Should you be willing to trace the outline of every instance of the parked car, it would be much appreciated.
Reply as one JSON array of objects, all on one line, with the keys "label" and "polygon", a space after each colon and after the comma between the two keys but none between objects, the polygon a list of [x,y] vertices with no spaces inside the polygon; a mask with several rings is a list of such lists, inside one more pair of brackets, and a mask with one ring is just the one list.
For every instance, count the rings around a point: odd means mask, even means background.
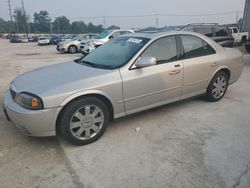
[{"label": "parked car", "polygon": [[50,45],[50,38],[48,37],[42,37],[38,38],[38,44],[39,46],[44,45]]},{"label": "parked car", "polygon": [[77,35],[72,35],[68,34],[70,35],[64,35],[62,38],[61,42],[66,41],[72,40],[72,38],[73,38]]},{"label": "parked car", "polygon": [[246,42],[245,46],[246,50],[250,53],[250,39]]},{"label": "parked car", "polygon": [[77,36],[70,40],[61,42],[57,45],[57,51],[63,52],[63,53],[67,52],[72,54],[75,53],[79,52],[80,46],[81,41],[84,41],[92,39],[96,37],[97,35],[98,34],[89,33],[87,34],[77,35]]},{"label": "parked car", "polygon": [[38,42],[38,37],[35,35],[29,35],[28,38],[29,42]]},{"label": "parked car", "polygon": [[89,54],[91,52],[98,47],[105,43],[111,39],[112,39],[121,35],[122,35],[130,33],[134,33],[134,31],[132,30],[106,30],[108,31],[104,31],[98,35],[95,39],[91,40],[86,43],[86,41],[83,41],[80,45],[80,52],[85,55]]},{"label": "parked car", "polygon": [[22,36],[20,39],[22,43],[28,43],[29,41],[27,37],[26,36]]},{"label": "parked car", "polygon": [[214,102],[219,101],[227,91],[228,85],[233,83],[239,79],[243,66],[243,55],[238,49],[222,47],[207,37],[198,33],[188,32],[167,32],[165,33],[148,34],[138,33],[122,36],[111,40],[83,58],[70,62],[57,64],[20,75],[11,83],[10,88],[4,95],[4,110],[7,118],[15,123],[26,135],[41,136],[51,136],[61,133],[63,138],[76,145],[84,145],[95,141],[101,137],[111,120],[130,114],[194,96],[199,95],[205,95],[208,100]]},{"label": "parked car", "polygon": [[190,31],[200,33],[205,35],[209,37],[219,44],[224,47],[233,47],[234,45],[234,39],[228,28],[229,27],[218,25],[220,24],[190,24],[186,26],[184,26],[179,30],[186,31]]},{"label": "parked car", "polygon": [[248,32],[239,32],[239,29],[236,27],[229,27],[229,31],[230,31],[234,39],[234,42],[237,43],[247,43],[245,42],[249,39],[249,35]]},{"label": "parked car", "polygon": [[21,42],[21,37],[17,35],[12,35],[14,36],[10,37],[9,42],[13,43],[17,43]]},{"label": "parked car", "polygon": [[57,35],[53,36],[50,38],[50,44],[55,45],[56,45],[60,42],[62,41],[62,37]]}]

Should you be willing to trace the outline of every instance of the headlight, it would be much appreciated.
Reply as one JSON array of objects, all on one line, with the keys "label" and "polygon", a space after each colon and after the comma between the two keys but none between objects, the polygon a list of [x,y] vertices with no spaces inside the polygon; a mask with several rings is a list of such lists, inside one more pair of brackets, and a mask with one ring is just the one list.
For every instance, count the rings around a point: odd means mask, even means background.
[{"label": "headlight", "polygon": [[94,41],[91,41],[87,43],[89,46],[95,46],[96,45]]},{"label": "headlight", "polygon": [[15,100],[17,103],[25,108],[34,110],[38,110],[43,109],[43,104],[41,99],[37,96],[33,94],[26,92],[22,92],[17,94],[16,95]]}]

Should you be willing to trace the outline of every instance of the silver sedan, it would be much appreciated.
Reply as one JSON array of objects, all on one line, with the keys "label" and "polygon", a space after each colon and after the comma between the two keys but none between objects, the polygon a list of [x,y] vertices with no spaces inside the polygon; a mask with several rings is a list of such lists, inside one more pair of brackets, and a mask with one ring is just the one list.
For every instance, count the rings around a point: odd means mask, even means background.
[{"label": "silver sedan", "polygon": [[111,40],[97,49],[87,56],[72,62],[63,63],[35,70],[19,76],[11,83],[10,88],[4,95],[4,110],[7,118],[15,123],[18,128],[28,135],[37,136],[53,136],[60,133],[66,140],[76,145],[83,145],[96,141],[104,132],[109,122],[123,116],[194,96],[203,95],[211,102],[219,101],[224,95],[229,85],[239,79],[243,67],[242,54],[236,49],[230,49],[224,48],[203,35],[190,32],[169,32],[167,33],[145,34],[141,33],[125,35]]}]

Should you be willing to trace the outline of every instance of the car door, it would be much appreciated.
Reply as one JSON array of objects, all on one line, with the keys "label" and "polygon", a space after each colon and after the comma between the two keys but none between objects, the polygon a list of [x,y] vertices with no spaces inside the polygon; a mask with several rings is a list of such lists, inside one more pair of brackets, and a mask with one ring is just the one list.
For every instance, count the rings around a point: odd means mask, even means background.
[{"label": "car door", "polygon": [[202,39],[198,37],[190,35],[179,35],[181,42],[183,46],[183,62],[184,72],[183,85],[182,98],[190,97],[191,96],[200,94],[205,93],[211,77],[220,64],[221,63],[221,59],[220,55],[216,53],[215,49],[214,49],[206,42]]},{"label": "car door", "polygon": [[139,58],[144,56],[155,57],[158,64],[152,66],[141,68],[137,68],[133,66],[128,70],[121,70],[121,75],[123,82],[123,86],[124,102],[126,113],[128,114],[143,110],[163,104],[174,101],[178,100],[180,97],[182,84],[183,72],[183,68],[182,61],[178,59],[176,36],[169,36],[167,37],[161,38],[152,43],[140,56]]}]

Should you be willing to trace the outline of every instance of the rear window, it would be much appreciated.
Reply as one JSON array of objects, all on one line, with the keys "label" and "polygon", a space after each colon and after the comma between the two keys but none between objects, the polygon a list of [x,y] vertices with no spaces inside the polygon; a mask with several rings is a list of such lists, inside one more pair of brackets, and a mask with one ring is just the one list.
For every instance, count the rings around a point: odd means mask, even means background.
[{"label": "rear window", "polygon": [[185,59],[186,59],[203,56],[214,54],[216,53],[214,49],[211,46],[201,39],[197,37],[189,35],[181,35],[182,45],[183,43],[184,53]]}]

